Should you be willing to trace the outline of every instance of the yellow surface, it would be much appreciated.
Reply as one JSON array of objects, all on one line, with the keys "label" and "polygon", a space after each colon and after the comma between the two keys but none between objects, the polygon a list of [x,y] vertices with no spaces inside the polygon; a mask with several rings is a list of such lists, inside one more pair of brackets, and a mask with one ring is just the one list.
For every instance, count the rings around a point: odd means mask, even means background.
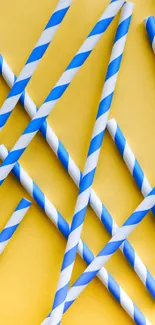
[{"label": "yellow surface", "polygon": [[[0,325],[39,325],[49,311],[51,306],[59,275],[60,268],[65,247],[65,240],[52,223],[34,202],[32,207],[4,253],[0,258]],[[155,184],[155,59],[148,42],[142,21],[147,16],[155,13],[155,2],[151,0],[135,0],[135,9],[127,44],[110,116],[116,118],[137,157],[142,165],[152,185]],[[81,169],[83,168],[94,121],[114,35],[118,19],[116,19],[102,38],[96,48],[50,116],[48,120],[51,125]],[[28,86],[28,90],[37,105],[41,104],[49,91],[55,83],[107,5],[109,1],[97,0],[74,0],[71,8],[57,34]],[[57,3],[57,0],[32,1],[28,0],[1,1],[0,36],[0,50],[17,76]],[[93,187],[105,204],[116,221],[120,225],[142,200],[141,195],[108,134],[106,134]],[[76,187],[47,145],[39,133],[32,142],[20,160],[23,166],[46,194],[67,220],[71,221],[77,194]],[[63,325],[102,325],[131,325],[132,321],[101,283],[96,278],[83,293],[76,303],[72,306],[63,319]],[[155,321],[155,303],[121,253],[117,252],[106,265],[108,270],[154,325]],[[131,242],[151,272],[155,275],[154,253],[155,249],[155,221],[151,212],[130,237]],[[2,229],[18,202],[23,196],[30,197],[14,177],[10,175],[0,189],[0,229]],[[110,237],[89,207],[87,214],[82,237],[96,255]],[[29,122],[29,118],[19,103],[0,136],[0,142],[11,148]],[[87,265],[78,257],[75,265],[72,283]],[[1,77],[0,82],[0,104],[2,104],[9,90]]]}]

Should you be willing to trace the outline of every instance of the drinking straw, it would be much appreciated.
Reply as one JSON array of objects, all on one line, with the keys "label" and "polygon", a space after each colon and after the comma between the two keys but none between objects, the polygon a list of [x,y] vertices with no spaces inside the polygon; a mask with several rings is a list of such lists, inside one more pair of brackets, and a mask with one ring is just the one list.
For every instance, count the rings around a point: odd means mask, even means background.
[{"label": "drinking straw", "polygon": [[40,128],[42,124],[46,119],[56,104],[70,84],[74,77],[77,73],[88,57],[97,43],[108,27],[123,4],[125,0],[112,0],[93,29],[84,42],[77,53],[74,57],[69,65],[47,97],[42,105],[26,128],[22,135],[18,140],[10,152],[8,156],[4,161],[0,167],[0,185],[1,185],[27,147],[34,137]]},{"label": "drinking straw", "polygon": [[[22,167],[17,162],[12,171],[13,174],[25,189],[36,202],[49,218],[55,225],[58,230],[63,234],[66,239],[68,238],[70,226],[53,205],[37,185]],[[118,284],[115,280],[105,268],[102,268],[98,274],[98,277],[100,280],[122,307],[135,322],[138,325],[143,325],[145,324],[150,325],[149,321],[145,317],[143,314],[133,302],[130,298]],[[78,253],[87,264],[90,264],[94,258],[93,254],[83,241],[80,240],[78,247]],[[0,157],[3,161],[7,157],[8,153],[7,149],[4,145],[0,145]],[[145,319],[147,322],[140,322]]]},{"label": "drinking straw", "polygon": [[92,136],[84,169],[84,172],[79,187],[79,191],[76,204],[72,221],[71,228],[63,260],[61,271],[55,296],[49,324],[52,325],[59,325],[62,319],[64,308],[66,298],[71,278],[79,242],[90,197],[92,185],[94,178],[105,131],[109,113],[115,88],[121,61],[126,41],[126,36],[128,31],[133,10],[133,3],[125,3],[122,10],[118,27],[114,41],[114,46],[112,52],[104,86],[103,89]]},{"label": "drinking straw", "polygon": [[2,254],[4,250],[7,245],[18,227],[23,219],[25,215],[29,209],[32,203],[28,200],[24,198],[22,198],[22,199],[16,208],[14,212],[4,228],[0,234],[0,254]]},{"label": "drinking straw", "polygon": [[149,16],[151,17],[147,17],[144,21],[144,22],[148,36],[150,42],[154,53],[155,53],[155,17],[153,16]]},{"label": "drinking straw", "polygon": [[[67,310],[70,305],[74,302],[81,293],[98,273],[101,268],[112,256],[116,251],[129,235],[137,226],[143,219],[145,216],[155,204],[155,187],[141,203],[120,228],[118,228],[115,234],[111,239],[100,252],[97,256],[76,281],[70,289],[67,296],[65,310]],[[145,322],[142,323],[145,324]],[[135,318],[136,319],[137,315]]]},{"label": "drinking straw", "polygon": [[6,123],[10,115],[31,78],[48,47],[67,12],[71,4],[71,0],[60,0],[54,12],[48,22],[37,43],[33,49],[21,72],[20,73],[6,99],[0,110],[0,131],[2,130]]}]

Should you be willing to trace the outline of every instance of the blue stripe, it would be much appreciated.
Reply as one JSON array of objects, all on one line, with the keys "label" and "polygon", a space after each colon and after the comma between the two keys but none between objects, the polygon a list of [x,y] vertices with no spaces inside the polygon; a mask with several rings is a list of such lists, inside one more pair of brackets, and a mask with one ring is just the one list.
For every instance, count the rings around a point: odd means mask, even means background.
[{"label": "blue stripe", "polygon": [[53,89],[52,90],[49,94],[45,101],[45,103],[51,101],[59,99],[63,94],[69,85],[69,83],[64,85],[56,87]]},{"label": "blue stripe", "polygon": [[44,54],[50,43],[51,42],[49,42],[45,44],[37,47],[33,49],[33,50],[26,63],[27,64],[32,63],[32,62],[40,60]]},{"label": "blue stripe", "polygon": [[1,54],[0,55],[0,73],[2,76],[2,72],[3,62],[3,58]]},{"label": "blue stripe", "polygon": [[111,216],[103,204],[102,205],[102,210],[101,221],[102,223],[110,234],[112,235],[113,224],[113,220]]},{"label": "blue stripe", "polygon": [[68,289],[68,283],[67,285],[63,287],[59,290],[57,291],[55,297],[53,306],[53,310],[59,305],[63,303],[66,298],[66,296]]},{"label": "blue stripe", "polygon": [[104,33],[112,21],[114,17],[110,17],[112,18],[107,18],[102,20],[97,23],[89,35],[90,38],[91,36]]},{"label": "blue stripe", "polygon": [[141,191],[142,189],[142,187],[144,178],[144,174],[137,160],[136,159],[133,171],[133,176],[137,184],[140,189]]},{"label": "blue stripe", "polygon": [[105,131],[104,129],[102,132],[101,132],[92,139],[90,145],[88,155],[89,156],[100,148],[102,144],[103,138]]},{"label": "blue stripe", "polygon": [[32,133],[38,131],[40,128],[42,124],[47,117],[48,116],[44,116],[42,117],[33,119],[33,121],[32,119],[23,133],[23,135],[28,133]]},{"label": "blue stripe", "polygon": [[95,167],[94,169],[84,176],[83,177],[80,183],[80,185],[79,194],[80,194],[90,187],[92,185],[96,169]]},{"label": "blue stripe", "polygon": [[120,246],[123,242],[125,240],[121,240],[119,241],[106,243],[108,244],[102,249],[98,255],[99,256],[104,256],[113,254]]},{"label": "blue stripe", "polygon": [[94,270],[96,271],[86,272],[82,273],[81,275],[74,284],[73,287],[85,285],[87,284],[95,277],[99,270]]},{"label": "blue stripe", "polygon": [[146,209],[148,210],[141,211],[137,211],[133,213],[123,225],[124,226],[136,225],[137,224],[141,221],[150,210],[151,209]]},{"label": "blue stripe", "polygon": [[45,120],[41,126],[40,131],[45,139],[46,139],[47,133],[47,123]]},{"label": "blue stripe", "polygon": [[144,316],[137,307],[138,306],[134,305],[134,319],[137,325],[146,325],[146,320]]},{"label": "blue stripe", "polygon": [[61,271],[63,271],[65,269],[74,262],[76,255],[78,244],[71,249],[65,253],[62,266]]},{"label": "blue stripe", "polygon": [[109,290],[119,303],[120,303],[121,299],[120,301],[120,295],[121,297],[120,292],[120,288],[116,281],[114,280],[110,274],[108,274],[108,288]]},{"label": "blue stripe", "polygon": [[24,152],[25,148],[24,149],[20,149],[12,151],[11,150],[9,154],[4,161],[1,166],[4,166],[9,165],[15,163],[16,163],[16,162],[22,154]]},{"label": "blue stripe", "polygon": [[17,162],[14,167],[13,166],[12,172],[16,178],[20,181],[20,166],[18,162]]},{"label": "blue stripe", "polygon": [[7,97],[8,98],[21,94],[26,87],[30,79],[30,77],[23,80],[19,81],[18,81],[14,84]]},{"label": "blue stripe", "polygon": [[64,235],[66,239],[68,239],[69,233],[69,226],[67,222],[58,211],[58,228],[63,235]]},{"label": "blue stripe", "polygon": [[68,310],[71,305],[73,304],[74,300],[70,301],[67,301],[65,304],[64,309],[64,313]]},{"label": "blue stripe", "polygon": [[59,10],[53,13],[53,14],[47,24],[45,28],[46,29],[56,25],[60,24],[67,12],[69,8],[70,7],[66,7],[66,8]]},{"label": "blue stripe", "polygon": [[25,91],[24,91],[21,96],[20,99],[21,104],[24,106],[25,109],[24,101],[25,103]]},{"label": "blue stripe", "polygon": [[126,35],[129,29],[131,18],[133,16],[131,16],[129,17],[120,23],[117,29],[115,38],[114,43],[116,42],[125,35]]},{"label": "blue stripe", "polygon": [[35,200],[42,209],[44,212],[45,210],[45,197],[43,193],[37,185],[37,183],[36,185],[33,181],[33,192],[32,194]]},{"label": "blue stripe", "polygon": [[18,205],[15,211],[16,211],[29,207],[31,204],[31,202],[26,199],[23,198]]},{"label": "blue stripe", "polygon": [[83,223],[87,208],[88,207],[85,207],[82,209],[74,215],[71,227],[71,232],[81,225]]},{"label": "blue stripe", "polygon": [[146,286],[149,291],[154,299],[155,299],[155,281],[153,277],[152,276],[149,271],[147,271]]},{"label": "blue stripe", "polygon": [[93,253],[92,253],[88,247],[89,246],[85,246],[87,245],[83,242],[83,257],[86,263],[89,264],[93,261],[94,257]]},{"label": "blue stripe", "polygon": [[127,240],[124,242],[123,251],[124,256],[125,256],[132,267],[133,268],[134,268],[135,256],[135,252],[134,250]]},{"label": "blue stripe", "polygon": [[109,110],[110,106],[112,101],[113,93],[111,94],[106,97],[100,102],[98,111],[97,115],[97,119],[99,117]]},{"label": "blue stripe", "polygon": [[114,140],[119,151],[122,157],[123,157],[125,147],[126,141],[123,134],[122,133],[118,125],[117,128]]},{"label": "blue stripe", "polygon": [[3,242],[9,240],[12,236],[16,230],[19,224],[12,226],[4,229],[0,234],[0,242]]},{"label": "blue stripe", "polygon": [[57,154],[59,159],[66,170],[68,171],[69,158],[69,154],[68,153],[61,142],[59,140],[58,150]]},{"label": "blue stripe", "polygon": [[153,40],[155,36],[155,17],[151,16],[152,17],[149,17],[146,23],[146,28],[148,35],[149,39],[152,45]]},{"label": "blue stripe", "polygon": [[12,112],[7,112],[7,113],[0,115],[0,127],[4,127],[2,126],[6,124],[5,123],[9,117],[11,113]]},{"label": "blue stripe", "polygon": [[119,71],[122,58],[122,53],[120,56],[115,59],[109,64],[106,76],[106,79],[104,80],[107,80],[117,73]]},{"label": "blue stripe", "polygon": [[85,62],[92,50],[78,54],[73,58],[71,62],[68,66],[66,70],[67,70],[79,67]]}]

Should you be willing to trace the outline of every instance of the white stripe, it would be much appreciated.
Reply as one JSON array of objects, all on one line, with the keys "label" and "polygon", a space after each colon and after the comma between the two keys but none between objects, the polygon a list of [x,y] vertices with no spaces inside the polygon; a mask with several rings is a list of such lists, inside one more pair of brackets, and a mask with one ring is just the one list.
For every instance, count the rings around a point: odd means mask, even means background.
[{"label": "white stripe", "polygon": [[107,127],[108,131],[113,139],[114,140],[117,129],[117,123],[115,119],[113,118],[111,119],[107,122]]},{"label": "white stripe", "polygon": [[140,211],[144,211],[148,209],[151,209],[155,204],[155,195],[149,195],[151,196],[147,196],[137,208],[135,211],[136,212]]},{"label": "white stripe", "polygon": [[102,96],[101,98],[102,100],[108,96],[113,93],[116,83],[118,74],[117,72],[116,74],[112,76],[108,79],[106,81],[104,85],[103,91],[102,92]]},{"label": "white stripe", "polygon": [[132,175],[133,175],[134,168],[136,160],[134,155],[132,151],[127,142],[126,142],[123,155],[123,158],[126,163],[126,164],[128,167],[128,168]]}]

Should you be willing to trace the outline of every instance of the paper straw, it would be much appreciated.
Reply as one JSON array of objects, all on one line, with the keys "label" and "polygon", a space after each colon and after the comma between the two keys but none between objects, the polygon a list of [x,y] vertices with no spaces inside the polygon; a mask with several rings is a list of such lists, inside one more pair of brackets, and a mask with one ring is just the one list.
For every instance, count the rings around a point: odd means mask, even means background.
[{"label": "paper straw", "polygon": [[76,299],[92,280],[98,273],[100,269],[110,258],[116,251],[129,235],[137,226],[141,222],[145,216],[155,204],[155,187],[130,216],[123,225],[123,226],[118,229],[115,234],[110,241],[109,241],[92,262],[85,270],[82,274],[73,285],[69,291],[67,296],[65,310],[69,309],[68,308]]},{"label": "paper straw", "polygon": [[[47,122],[45,121],[41,127],[40,130],[47,142],[54,152],[77,186],[79,186],[79,184],[82,174],[77,166],[54,132]],[[138,255],[130,244],[127,240],[124,245],[122,245],[121,249],[124,255],[127,259],[132,267],[135,271],[144,284],[150,292],[154,299],[155,297],[155,292],[154,279]],[[92,208],[98,217],[104,225],[110,234],[113,235],[118,227],[118,226],[101,201],[94,191],[92,189],[90,200],[90,204]],[[0,56],[0,72],[7,83],[12,88],[15,78],[16,78],[10,67],[2,56]],[[33,117],[37,110],[36,106],[28,94],[24,91],[20,99],[25,109],[31,118]],[[149,188],[148,193],[151,192]]]},{"label": "paper straw", "polygon": [[7,158],[0,167],[0,186],[13,167],[25,150],[40,128],[42,124],[48,116],[56,104],[70,84],[74,77],[86,60],[99,40],[106,30],[119,10],[123,4],[124,0],[112,0],[111,2],[87,38],[69,65],[47,97],[45,101],[37,112],[34,117],[26,128],[22,135],[16,143],[12,150],[10,152]]},{"label": "paper straw", "polygon": [[10,115],[31,78],[48,47],[54,36],[57,30],[66,14],[71,4],[71,0],[60,0],[54,12],[48,22],[37,43],[31,53],[23,68],[15,82],[5,101],[0,110],[0,131],[2,130],[6,123]]},{"label": "paper straw", "polygon": [[2,254],[4,250],[7,245],[18,227],[23,219],[25,215],[29,209],[32,203],[28,200],[24,198],[23,198],[18,205],[15,210],[11,217],[4,228],[0,234],[0,254]]},{"label": "paper straw", "polygon": [[[145,197],[149,194],[152,189],[152,188],[140,165],[135,156],[123,134],[115,119],[114,118],[109,120],[107,124],[107,128],[122,157],[135,181],[144,197]],[[130,246],[129,248],[129,243],[125,242],[123,247],[124,253],[128,255],[128,259],[135,270],[138,274],[144,284],[151,294],[154,299],[155,299],[155,280],[145,266],[140,260],[138,256]],[[154,206],[152,210],[154,214],[155,212],[155,208]]]},{"label": "paper straw", "polygon": [[[69,225],[66,221],[57,210],[37,185],[22,167],[17,162],[12,171],[13,174],[25,189],[36,202],[49,218],[55,225],[56,227],[64,236],[67,240],[69,233]],[[138,325],[145,325],[138,320],[145,319],[147,325],[149,325],[149,322],[138,308],[132,301],[130,298],[118,284],[113,277],[109,274],[105,268],[102,268],[98,274],[98,277],[100,280],[128,314],[133,320],[136,319],[135,323]],[[80,241],[78,248],[78,253],[87,264],[90,264],[94,258],[93,254],[83,241]],[[4,145],[0,145],[0,157],[3,161],[7,157],[8,153],[7,149]],[[139,317],[135,317],[135,315],[139,315]]]},{"label": "paper straw", "polygon": [[108,118],[108,114],[110,109],[117,78],[121,60],[125,45],[126,35],[129,27],[129,23],[133,12],[133,5],[130,3],[125,3],[122,9],[122,13],[120,19],[114,42],[114,46],[110,60],[110,64],[109,64],[105,82],[98,110],[93,132],[84,169],[84,173],[80,182],[79,191],[72,221],[71,228],[65,252],[59,279],[49,323],[51,325],[59,325],[61,322],[66,298],[76,256],[78,244],[79,242],[90,197],[92,185],[94,178],[99,157],[101,147]]},{"label": "paper straw", "polygon": [[146,197],[152,189],[152,188],[138,161],[135,156],[123,134],[119,126],[114,118],[113,118],[108,121],[107,128],[120,153],[126,164],[135,181],[144,197]]},{"label": "paper straw", "polygon": [[151,16],[147,18],[144,21],[144,22],[148,36],[150,42],[154,53],[155,53],[155,17],[153,16]]}]

